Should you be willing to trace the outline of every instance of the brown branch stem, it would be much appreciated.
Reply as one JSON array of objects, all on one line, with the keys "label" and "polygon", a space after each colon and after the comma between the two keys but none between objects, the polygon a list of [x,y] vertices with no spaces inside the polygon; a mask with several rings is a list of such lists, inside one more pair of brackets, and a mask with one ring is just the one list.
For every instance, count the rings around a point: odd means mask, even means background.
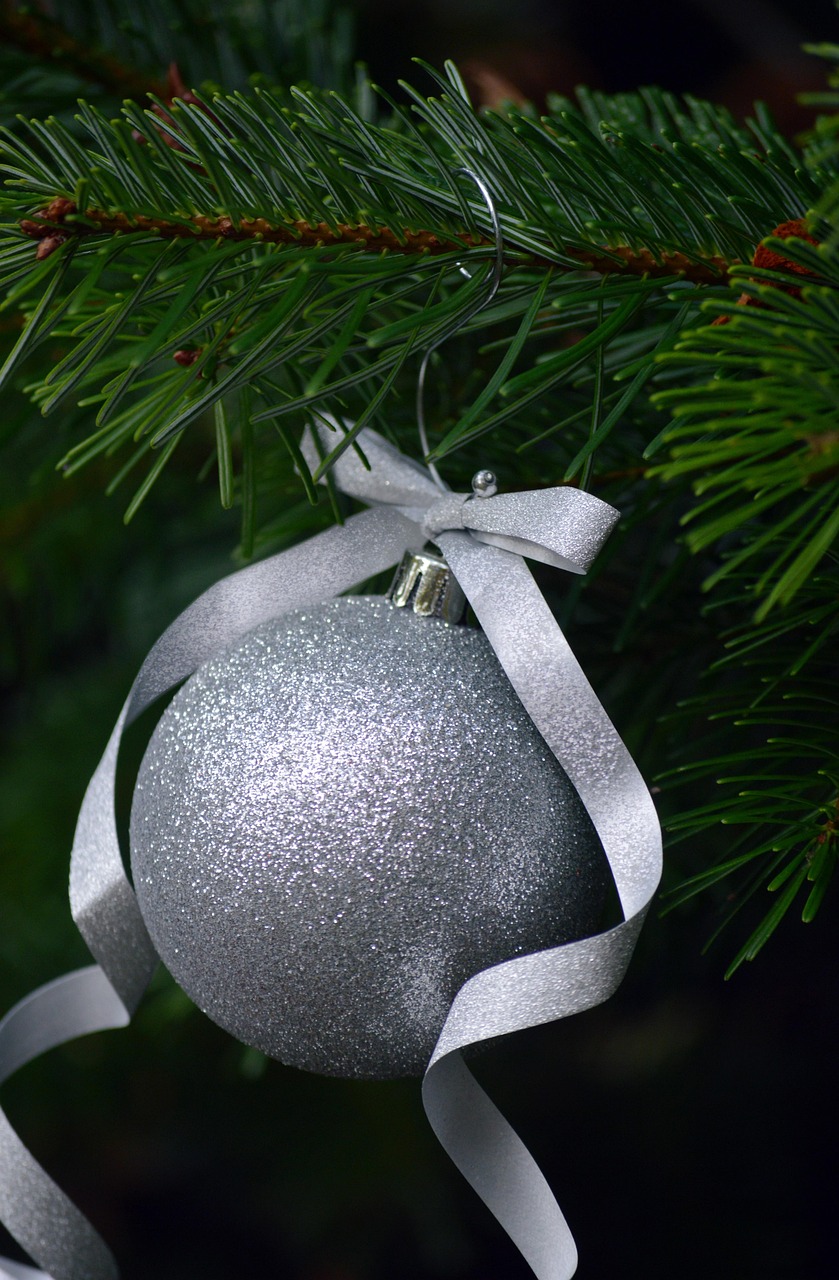
[{"label": "brown branch stem", "polygon": [[[41,258],[72,235],[154,233],[164,238],[235,241],[295,245],[301,248],[326,248],[353,245],[362,250],[410,255],[452,253],[467,247],[492,247],[492,239],[465,232],[449,239],[427,231],[403,230],[397,233],[392,228],[322,222],[315,224],[302,220],[273,223],[261,218],[234,220],[229,218],[198,215],[180,221],[90,208],[80,215],[71,201],[60,196],[33,218],[20,220],[21,231],[40,242],[39,249]],[[715,256],[699,261],[678,252],[662,254],[658,259],[647,249],[635,250],[625,246],[584,248],[569,245],[563,252],[582,268],[602,274],[624,273],[662,278],[677,275],[696,284],[718,284],[723,282],[734,263]],[[516,254],[515,261],[536,265],[557,265],[540,256]]]}]

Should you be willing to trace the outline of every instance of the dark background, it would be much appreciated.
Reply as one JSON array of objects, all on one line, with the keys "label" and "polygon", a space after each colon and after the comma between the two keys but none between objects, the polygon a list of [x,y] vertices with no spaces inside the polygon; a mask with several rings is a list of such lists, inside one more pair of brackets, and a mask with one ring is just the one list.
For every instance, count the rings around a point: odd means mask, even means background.
[{"label": "dark background", "polygon": [[805,43],[836,39],[836,12],[830,0],[680,0],[679,4],[658,0],[617,4],[601,0],[430,0],[398,10],[383,0],[367,0],[359,5],[359,50],[376,81],[393,90],[400,79],[416,80],[420,73],[409,64],[417,56],[437,66],[450,57],[465,74],[475,95],[492,98],[510,89],[539,104],[549,92],[569,93],[578,84],[617,93],[649,84],[726,103],[739,118],[748,114],[756,97],[768,102],[788,133],[806,126],[812,115],[795,105],[795,96],[804,89],[824,87],[822,67],[800,48]]},{"label": "dark background", "polygon": [[[475,1070],[540,1162],[578,1238],[581,1277],[650,1280],[825,1280],[835,1274],[833,1191],[836,1139],[836,894],[811,927],[787,919],[765,953],[727,984],[721,976],[739,942],[725,936],[704,956],[701,949],[712,928],[711,904],[704,901],[662,918],[653,910],[629,976],[611,1003],[568,1022],[520,1035],[484,1054]],[[376,1085],[323,1080],[267,1062],[212,1026],[161,973],[130,1030],[77,1041],[25,1069],[3,1091],[10,1116],[38,1156],[107,1237],[130,1280],[211,1280],[253,1274],[304,1280],[526,1280],[527,1266],[439,1149],[422,1115],[418,1081]],[[237,520],[217,513],[213,481],[196,486],[188,449],[126,532],[119,499],[103,498],[104,476],[95,467],[68,482],[55,479],[53,425],[36,424],[26,435],[0,440],[0,1003],[6,1007],[39,983],[87,960],[66,908],[66,865],[78,804],[137,666],[164,625],[204,587],[231,568]],[[359,51],[377,81],[394,91],[400,78],[422,83],[410,56],[459,62],[478,100],[568,92],[579,81],[614,92],[649,82],[723,101],[743,115],[756,95],[765,98],[791,137],[813,117],[794,102],[797,91],[824,85],[824,66],[799,51],[802,40],[837,39],[833,4],[706,0],[704,4],[438,2],[406,6],[358,4]],[[120,798],[124,809],[141,743],[137,734],[127,753]],[[670,883],[681,875],[677,852],[667,863]]]}]

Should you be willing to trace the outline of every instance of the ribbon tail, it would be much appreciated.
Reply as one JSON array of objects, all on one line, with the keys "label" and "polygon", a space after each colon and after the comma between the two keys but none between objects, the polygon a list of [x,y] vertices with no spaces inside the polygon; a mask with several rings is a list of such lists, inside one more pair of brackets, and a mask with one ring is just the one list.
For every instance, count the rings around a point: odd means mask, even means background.
[{"label": "ribbon tail", "polygon": [[571,1231],[541,1171],[525,1145],[478,1084],[456,1050],[437,1060],[427,1071],[421,1088],[427,1118],[444,1149],[509,1235],[540,1280],[568,1280],[577,1268],[577,1252]]},{"label": "ribbon tail", "polygon": [[[0,1280],[116,1280],[118,1272],[114,1258],[92,1226],[31,1155],[0,1110],[0,1218],[20,1244],[46,1271],[40,1271],[0,1257]],[[91,966],[64,976],[36,990],[12,1009],[0,1023],[0,1083],[27,1062],[54,1047],[80,1035],[126,1025],[131,1015],[98,966]]]},{"label": "ribbon tail", "polygon": [[576,1269],[577,1253],[569,1227],[540,1169],[507,1121],[484,1094],[463,1063],[459,1051],[484,1040],[560,1019],[606,1001],[622,981],[644,919],[644,910],[631,919],[597,936],[505,962],[469,978],[456,996],[423,1081],[423,1100],[428,1119],[444,1149],[520,1250],[538,1280],[570,1280]]}]

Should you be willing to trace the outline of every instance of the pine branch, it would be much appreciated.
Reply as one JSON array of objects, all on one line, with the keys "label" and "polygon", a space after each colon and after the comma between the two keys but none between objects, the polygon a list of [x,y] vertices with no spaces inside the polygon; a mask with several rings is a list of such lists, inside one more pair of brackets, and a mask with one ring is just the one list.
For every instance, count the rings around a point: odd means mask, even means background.
[{"label": "pine branch", "polygon": [[[700,281],[720,288],[730,267],[792,196],[799,207],[813,181],[795,170],[786,148],[759,127],[750,138],[701,103],[681,111],[664,94],[639,104],[645,123],[637,138],[609,126],[594,128],[589,98],[539,123],[525,111],[481,117],[465,101],[456,72],[450,67],[441,98],[431,99],[410,91],[419,125],[401,108],[388,125],[374,126],[338,95],[296,90],[290,100],[270,91],[159,104],[147,113],[128,103],[117,121],[85,106],[79,119],[87,144],[56,121],[30,123],[31,140],[7,138],[4,164],[20,194],[7,202],[24,235],[39,238],[35,266],[41,268],[60,247],[63,257],[58,273],[28,274],[21,241],[11,233],[3,257],[13,299],[51,281],[56,293],[41,303],[4,369],[6,378],[53,332],[73,347],[36,393],[45,412],[74,392],[104,390],[98,433],[81,451],[82,456],[138,435],[162,442],[256,374],[257,420],[278,419],[331,396],[357,418],[352,389],[386,380],[413,349],[429,345],[466,313],[472,294],[455,272],[466,261],[478,269],[492,248],[488,214],[471,183],[454,175],[459,165],[473,168],[494,190],[510,268],[500,311],[481,320],[514,324],[527,314],[538,283],[515,272],[554,270],[545,316],[502,341],[517,342],[524,358],[535,341],[561,341],[563,350],[518,373],[500,361],[504,375],[490,382],[499,399],[448,430],[437,456],[521,415],[639,322],[645,298],[663,297],[659,288]],[[277,302],[275,328],[265,328],[265,300],[285,287],[294,255],[315,268],[290,314]],[[736,196],[708,194],[708,159],[734,143],[730,158]],[[348,304],[301,331],[300,322],[319,289],[330,281]],[[165,244],[181,242],[188,256],[179,267],[179,304],[158,273],[172,269]],[[332,380],[311,390],[312,373],[336,339],[342,352]],[[374,316],[351,301],[373,282],[380,305],[377,332],[359,327]],[[566,333],[599,317],[590,340],[567,349]],[[600,446],[630,402],[619,402],[618,412],[599,421],[593,437]],[[356,248],[377,250],[371,275],[346,254]],[[610,285],[596,297],[581,271],[604,273]],[[440,256],[433,284],[440,301],[428,306],[428,260]],[[108,362],[119,344],[129,372],[116,379]],[[120,279],[133,280],[122,302],[113,303]],[[193,370],[185,376],[183,362],[199,347]],[[654,145],[643,134],[656,121]],[[402,256],[417,258],[407,275]],[[210,385],[196,391],[196,374]]]},{"label": "pine branch", "polygon": [[724,824],[737,834],[723,856],[674,890],[671,909],[701,891],[725,883],[721,928],[743,908],[760,906],[759,890],[778,893],[778,899],[755,927],[729,967],[729,975],[745,960],[753,959],[798,899],[804,922],[812,921],[825,897],[839,858],[839,754],[836,747],[837,704],[834,655],[839,622],[835,605],[838,584],[835,558],[827,573],[810,577],[798,594],[795,607],[781,615],[732,627],[725,637],[727,653],[710,667],[704,694],[686,701],[680,720],[698,715],[717,727],[715,738],[724,750],[713,755],[714,739],[704,742],[698,758],[673,770],[662,781],[677,788],[713,779],[719,788],[699,807],[682,811],[668,823],[680,839],[707,837]]},{"label": "pine branch", "polygon": [[407,255],[453,253],[468,247],[492,247],[488,239],[465,232],[456,238],[442,240],[430,232],[403,230],[397,233],[387,227],[352,226],[342,223],[312,225],[303,220],[271,224],[264,218],[242,219],[235,223],[228,217],[211,217],[199,214],[177,221],[142,215],[88,208],[80,213],[73,202],[59,195],[31,219],[21,219],[19,226],[24,235],[40,242],[36,260],[41,260],[67,241],[93,235],[119,236],[151,234],[165,240],[225,242],[288,245],[303,249],[322,249],[350,246],[377,253],[387,252]]},{"label": "pine branch", "polygon": [[[760,619],[777,605],[789,603],[839,536],[835,500],[839,470],[839,438],[835,429],[839,392],[839,274],[834,252],[803,239],[770,240],[767,245],[800,269],[793,275],[743,268],[731,273],[745,288],[741,301],[720,308],[729,323],[723,328],[713,325],[686,334],[676,350],[662,357],[688,371],[714,369],[713,381],[702,379],[658,394],[655,402],[676,412],[674,424],[662,435],[661,444],[670,447],[670,459],[653,471],[670,480],[689,478],[699,501],[685,518],[690,548],[697,552],[728,539],[728,554],[706,581],[709,590],[745,564],[757,563],[752,587]],[[777,535],[795,526],[796,538],[777,553]],[[744,300],[759,304],[760,310],[742,304]],[[817,284],[798,284],[806,278],[817,280]]]},{"label": "pine branch", "polygon": [[[112,236],[150,233],[164,239],[199,240],[285,245],[291,245],[301,249],[324,249],[346,246],[377,253],[387,252],[407,255],[452,253],[467,248],[494,248],[491,238],[463,230],[451,238],[441,238],[432,232],[376,226],[320,223],[313,225],[300,219],[290,223],[271,223],[263,218],[243,218],[235,223],[228,217],[210,217],[200,214],[177,221],[143,215],[89,208],[79,212],[73,201],[59,195],[31,218],[22,218],[18,224],[23,235],[40,242],[35,257],[39,262],[68,240],[101,233]],[[583,248],[567,245],[563,252],[577,267],[607,275],[635,275],[653,279],[680,278],[695,284],[724,284],[738,261],[728,262],[719,256],[700,261],[677,252],[662,252],[657,258],[647,249],[634,250],[624,245]],[[505,257],[507,264],[552,267],[556,264],[535,254],[519,254]]]},{"label": "pine branch", "polygon": [[[416,98],[416,109],[434,128],[418,130],[403,111],[388,128],[373,127],[337,96],[295,91],[293,106],[270,93],[155,105],[167,120],[126,105],[122,121],[109,121],[89,107],[80,118],[91,141],[84,150],[55,122],[31,125],[36,147],[7,144],[7,170],[24,197],[74,199],[78,184],[85,183],[95,209],[129,216],[209,216],[215,206],[236,225],[241,218],[337,223],[397,228],[407,219],[417,228],[458,232],[480,212],[480,200],[464,201],[450,175],[454,163],[470,164],[490,182],[510,247],[556,262],[573,250],[602,253],[599,270],[640,254],[639,269],[653,268],[674,253],[679,270],[699,262],[703,282],[723,273],[730,263],[751,255],[755,244],[783,217],[792,217],[819,188],[761,134],[765,155],[744,135],[730,157],[737,196],[708,190],[707,165],[719,163],[717,139],[704,147],[692,136],[696,129],[680,128],[691,144],[686,151],[679,133],[651,145],[589,125],[578,109],[538,122],[523,112],[481,117],[451,92],[438,100]],[[126,126],[149,145],[144,155],[127,146]],[[657,197],[655,216],[649,216],[651,193]]]},{"label": "pine branch", "polygon": [[[835,739],[836,548],[839,459],[835,426],[839,376],[836,352],[839,298],[833,235],[829,223],[821,222],[821,245],[808,235],[769,239],[748,275],[740,268],[744,291],[737,303],[726,303],[713,324],[685,335],[681,350],[663,358],[701,377],[657,396],[657,402],[675,409],[675,423],[661,435],[672,457],[656,471],[673,482],[690,481],[698,499],[685,517],[691,550],[715,554],[704,584],[712,611],[753,613],[724,634],[727,653],[711,664],[703,694],[686,701],[684,715],[698,715],[717,731],[707,740],[692,743],[690,761],[671,776],[675,784],[717,782],[698,808],[683,810],[669,824],[678,837],[706,838],[723,824],[735,833],[721,859],[686,881],[675,891],[673,906],[701,891],[726,886],[717,936],[739,912],[761,913],[727,972],[754,958],[797,902],[804,922],[812,920],[825,898],[839,855],[836,820],[839,768]],[[831,206],[829,190],[819,207],[822,218]],[[701,375],[709,368],[715,371],[712,384]],[[775,897],[767,911],[766,891]]]}]

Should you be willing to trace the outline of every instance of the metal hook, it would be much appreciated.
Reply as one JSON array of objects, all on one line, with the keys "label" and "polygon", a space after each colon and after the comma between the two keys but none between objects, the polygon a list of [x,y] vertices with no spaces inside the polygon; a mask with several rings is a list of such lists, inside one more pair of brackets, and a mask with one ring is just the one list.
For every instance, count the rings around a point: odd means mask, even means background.
[{"label": "metal hook", "polygon": [[[424,457],[430,452],[426,430],[424,407],[424,397],[426,374],[430,358],[433,352],[460,330],[472,318],[491,303],[499,287],[503,270],[503,239],[496,207],[490,190],[481,177],[468,168],[463,167],[454,171],[468,177],[475,183],[485,202],[491,219],[496,253],[488,293],[464,314],[459,316],[455,325],[428,347],[423,357],[418,375],[416,397],[416,413],[420,442]],[[432,462],[426,462],[428,469],[441,492],[447,492],[448,488]],[[459,270],[471,280],[472,276],[462,265]]]}]

